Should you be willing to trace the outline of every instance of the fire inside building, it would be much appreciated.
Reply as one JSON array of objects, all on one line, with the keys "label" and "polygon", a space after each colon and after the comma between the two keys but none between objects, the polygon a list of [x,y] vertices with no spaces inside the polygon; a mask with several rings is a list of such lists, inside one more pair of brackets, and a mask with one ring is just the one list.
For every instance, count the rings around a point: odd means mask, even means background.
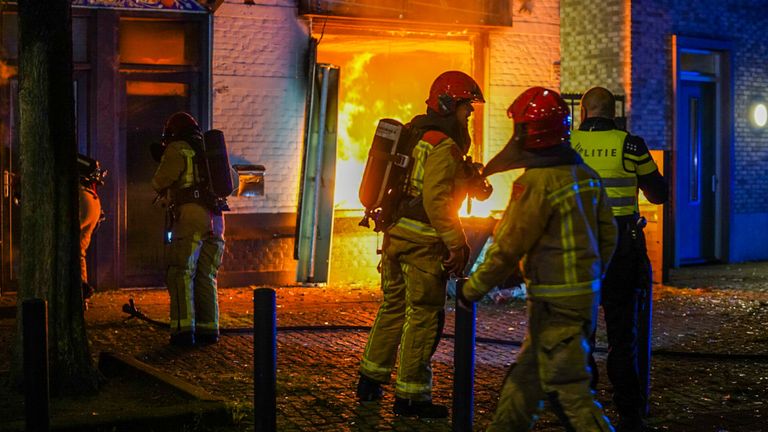
[{"label": "fire inside building", "polygon": [[[164,120],[174,111],[190,111],[205,127],[223,130],[240,183],[226,215],[227,249],[219,281],[223,287],[266,283],[377,283],[379,235],[358,225],[363,213],[357,190],[378,119],[393,118],[404,122],[423,112],[430,83],[441,71],[458,70],[472,75],[481,86],[487,103],[478,105],[470,121],[473,160],[485,163],[504,146],[514,130],[505,109],[524,89],[536,85],[556,89],[571,98],[574,121],[578,124],[578,96],[594,85],[604,86],[617,94],[627,130],[645,138],[655,160],[669,182],[672,201],[661,208],[640,200],[657,283],[670,267],[711,262],[733,262],[768,259],[768,212],[766,105],[768,101],[768,45],[761,33],[768,23],[767,2],[624,0],[595,1],[555,0],[396,1],[392,0],[229,0],[213,2],[186,0],[75,0],[72,15],[78,150],[98,160],[111,173],[101,192],[106,219],[96,232],[89,256],[89,278],[98,289],[163,285],[163,209],[154,206],[150,181],[156,167],[148,145],[160,137]],[[15,3],[2,1],[1,7],[0,126],[2,177],[2,292],[15,291],[18,262],[18,34]],[[490,177],[495,190],[489,201],[464,203],[461,214],[469,231],[489,231],[507,203],[511,183],[521,173],[514,171]]]}]

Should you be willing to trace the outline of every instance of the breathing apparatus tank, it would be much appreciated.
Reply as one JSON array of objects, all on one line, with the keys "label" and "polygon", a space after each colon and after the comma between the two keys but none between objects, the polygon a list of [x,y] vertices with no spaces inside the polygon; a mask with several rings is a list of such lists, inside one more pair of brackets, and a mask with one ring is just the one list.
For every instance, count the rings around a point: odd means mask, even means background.
[{"label": "breathing apparatus tank", "polygon": [[359,225],[370,228],[369,220],[373,219],[375,224],[374,231],[380,231],[388,227],[394,220],[394,213],[404,192],[404,188],[412,165],[412,150],[418,139],[418,131],[409,125],[404,125],[397,120],[385,118],[379,121],[368,156],[359,191],[359,198],[365,209],[365,214]]},{"label": "breathing apparatus tank", "polygon": [[223,132],[220,130],[213,129],[204,133],[205,156],[208,173],[209,183],[209,187],[214,196],[221,199],[228,197],[234,189],[227,149]]}]

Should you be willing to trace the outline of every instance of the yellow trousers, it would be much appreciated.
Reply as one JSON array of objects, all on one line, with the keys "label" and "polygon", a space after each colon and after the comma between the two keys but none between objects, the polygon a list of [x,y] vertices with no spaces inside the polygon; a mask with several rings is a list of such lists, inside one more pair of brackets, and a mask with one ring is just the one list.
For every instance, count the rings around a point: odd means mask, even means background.
[{"label": "yellow trousers", "polygon": [[360,372],[370,378],[380,382],[389,382],[399,348],[399,364],[397,372],[395,393],[398,397],[422,401],[431,400],[432,381],[431,358],[437,347],[443,328],[447,277],[441,265],[447,251],[442,242],[420,243],[385,234],[382,254],[381,273],[383,300],[368,339],[361,363]]},{"label": "yellow trousers", "polygon": [[495,414],[487,432],[520,432],[531,430],[546,397],[553,409],[568,430],[579,432],[607,432],[613,430],[600,405],[594,400],[590,385],[591,373],[587,363],[589,348],[587,341],[595,325],[599,295],[585,295],[529,300],[527,305],[529,327],[516,363],[512,366],[504,382]]},{"label": "yellow trousers", "polygon": [[176,221],[173,226],[171,243],[168,247],[168,263],[166,281],[170,297],[170,317],[171,333],[190,332],[201,334],[219,335],[219,315],[217,293],[217,273],[223,257],[224,247],[224,227],[223,216],[215,214],[206,208],[195,203],[180,205],[176,210]]}]

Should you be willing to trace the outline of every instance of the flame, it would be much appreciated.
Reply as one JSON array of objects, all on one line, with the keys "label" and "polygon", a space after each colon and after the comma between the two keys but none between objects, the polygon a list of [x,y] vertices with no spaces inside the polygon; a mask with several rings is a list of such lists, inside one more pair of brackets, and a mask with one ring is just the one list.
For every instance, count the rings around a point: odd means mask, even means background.
[{"label": "flame", "polygon": [[0,60],[0,85],[5,85],[9,79],[17,75],[17,67],[14,66],[10,66],[6,63]]},{"label": "flame", "polygon": [[[434,77],[447,70],[461,70],[471,74],[472,60],[470,46],[464,42],[431,40],[427,41],[412,38],[363,38],[334,34],[326,34],[319,48],[318,61],[338,65],[341,71],[340,76],[338,122],[338,138],[335,191],[335,209],[340,210],[363,210],[357,195],[372,139],[379,120],[383,118],[393,118],[405,123],[415,115],[425,112],[425,100]],[[495,192],[485,203],[473,199],[471,213],[467,212],[466,202],[461,208],[461,215],[485,217],[505,209],[508,195],[503,185],[504,179],[490,179],[495,188],[499,182],[501,193]]]}]

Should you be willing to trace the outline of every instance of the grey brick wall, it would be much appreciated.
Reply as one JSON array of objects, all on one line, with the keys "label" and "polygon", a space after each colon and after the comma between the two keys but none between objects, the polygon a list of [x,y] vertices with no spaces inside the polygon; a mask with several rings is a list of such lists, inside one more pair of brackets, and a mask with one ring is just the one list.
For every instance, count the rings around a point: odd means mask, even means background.
[{"label": "grey brick wall", "polygon": [[[625,38],[625,0],[594,1],[563,0],[561,4],[562,66],[562,87],[564,91],[582,92],[594,82],[616,91],[624,90],[628,97],[628,121],[630,131],[644,137],[651,148],[671,150],[673,129],[672,120],[672,34],[730,42],[733,79],[733,110],[734,130],[732,148],[732,196],[734,213],[763,213],[768,212],[768,139],[768,132],[754,129],[749,123],[748,114],[751,104],[757,99],[768,100],[768,46],[763,35],[768,25],[768,0],[728,1],[706,0],[695,2],[680,0],[632,0],[631,5],[631,38]],[[631,80],[622,79],[626,62],[622,39],[631,39]]]}]

